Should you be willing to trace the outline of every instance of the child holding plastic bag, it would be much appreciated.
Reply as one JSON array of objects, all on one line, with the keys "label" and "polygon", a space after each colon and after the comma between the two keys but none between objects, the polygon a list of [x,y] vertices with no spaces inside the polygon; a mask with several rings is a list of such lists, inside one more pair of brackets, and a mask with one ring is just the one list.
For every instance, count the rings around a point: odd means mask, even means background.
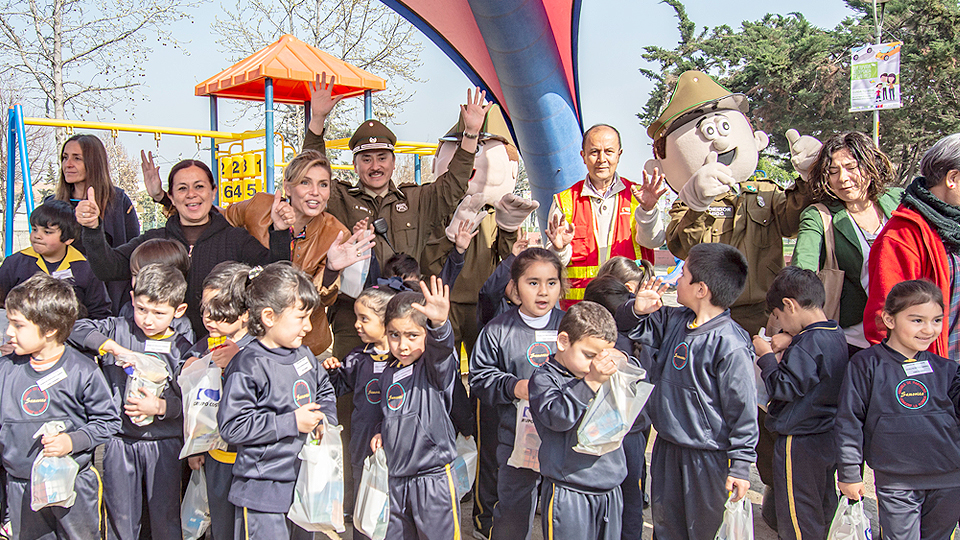
[{"label": "child holding plastic bag", "polygon": [[[106,381],[95,363],[64,343],[76,319],[78,306],[72,286],[39,272],[9,292],[5,304],[9,321],[6,333],[14,349],[13,353],[0,359],[0,395],[4,396],[0,410],[0,443],[4,468],[7,472],[8,509],[14,536],[20,538],[62,538],[85,539],[100,537],[100,482],[92,464],[95,447],[107,441],[120,427],[119,413]],[[43,463],[50,457],[53,462],[43,467],[55,477],[60,476],[54,469],[59,459],[71,460],[78,471],[72,485],[45,492],[49,497],[38,497],[39,477],[32,477],[35,463]],[[59,434],[34,437],[53,418],[63,429]],[[30,499],[35,503],[44,499],[54,505],[36,510],[31,508]],[[69,504],[69,492],[73,492],[73,503]]]},{"label": "child holding plastic bag", "polygon": [[325,420],[330,424],[336,424],[336,406],[334,392],[325,370],[302,342],[311,327],[310,318],[312,311],[320,306],[320,298],[316,288],[304,273],[284,261],[260,269],[254,268],[245,292],[249,316],[248,331],[256,338],[229,361],[218,416],[220,435],[226,443],[238,446],[228,501],[236,506],[235,537],[269,539],[292,538],[312,538],[312,534],[305,531],[288,520],[286,516],[292,505],[300,462],[298,456],[309,434]]},{"label": "child holding plastic bag", "polygon": [[395,539],[418,537],[425,540],[460,538],[460,506],[454,484],[452,465],[457,456],[454,428],[448,412],[453,402],[454,385],[459,374],[459,358],[454,349],[453,329],[448,321],[449,305],[449,288],[433,275],[429,288],[421,281],[422,293],[402,292],[393,297],[387,305],[385,317],[391,358],[380,379],[384,394],[381,401],[382,429],[371,441],[371,449],[384,448],[390,475],[389,479],[391,515],[386,538]]},{"label": "child holding plastic bag", "polygon": [[[195,344],[188,353],[190,357],[184,365],[184,370],[193,362],[210,355],[212,362],[223,372],[236,354],[254,340],[247,330],[248,315],[245,294],[246,286],[251,268],[246,264],[229,261],[218,264],[204,280],[201,301],[201,313],[208,336]],[[202,469],[205,474],[205,487],[209,503],[210,523],[209,535],[214,540],[234,540],[234,530],[235,506],[227,500],[233,477],[232,469],[236,456],[236,446],[228,445],[226,449],[214,449],[187,458],[190,468],[195,471]],[[222,396],[222,386],[216,400]]]},{"label": "child holding plastic bag", "polygon": [[180,502],[182,472],[179,458],[183,434],[181,394],[173,378],[191,345],[185,338],[173,330],[172,322],[186,311],[185,297],[187,285],[182,273],[171,266],[152,264],[141,268],[132,294],[133,312],[131,317],[113,317],[97,321],[81,320],[75,324],[71,339],[89,351],[100,354],[103,372],[118,403],[125,403],[120,433],[107,442],[104,452],[104,494],[111,536],[125,539],[139,537],[142,520],[149,520],[152,538],[156,540],[180,540]]},{"label": "child holding plastic bag", "polygon": [[956,409],[960,406],[960,374],[957,363],[926,351],[940,334],[944,323],[944,301],[939,287],[926,280],[913,280],[896,284],[887,295],[880,318],[887,329],[887,340],[853,355],[842,384],[835,430],[838,452],[838,477],[840,491],[849,499],[860,500],[865,492],[860,467],[864,459],[874,471],[880,521],[884,540],[951,538],[960,514],[960,420]]},{"label": "child holding plastic bag", "polygon": [[562,263],[555,254],[543,248],[529,248],[517,255],[511,267],[511,285],[519,297],[521,304],[495,318],[482,328],[470,359],[469,380],[472,392],[484,404],[496,408],[499,417],[497,455],[499,470],[497,482],[498,505],[494,506],[491,539],[519,540],[530,538],[537,501],[537,489],[540,482],[540,472],[526,468],[519,468],[508,463],[514,450],[517,436],[518,404],[525,404],[529,398],[528,382],[535,369],[546,362],[550,355],[556,352],[557,330],[564,313],[556,306],[565,288]]}]

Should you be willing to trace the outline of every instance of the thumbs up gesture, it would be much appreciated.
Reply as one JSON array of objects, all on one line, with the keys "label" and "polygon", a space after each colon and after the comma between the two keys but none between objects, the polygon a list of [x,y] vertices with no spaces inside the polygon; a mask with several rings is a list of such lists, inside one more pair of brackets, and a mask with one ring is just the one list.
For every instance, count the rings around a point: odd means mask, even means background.
[{"label": "thumbs up gesture", "polygon": [[294,226],[296,219],[296,214],[293,208],[288,202],[284,200],[281,192],[279,189],[274,192],[274,200],[271,211],[271,216],[275,230],[287,230]]},{"label": "thumbs up gesture", "polygon": [[728,166],[718,162],[718,153],[711,151],[703,164],[693,175],[681,189],[678,195],[679,199],[693,210],[699,212],[704,212],[716,198],[724,194],[737,185],[737,181],[732,175],[732,171]]},{"label": "thumbs up gesture", "polygon": [[93,229],[99,227],[100,213],[100,209],[96,201],[94,188],[90,186],[87,191],[87,198],[79,202],[75,210],[76,219],[81,226]]}]

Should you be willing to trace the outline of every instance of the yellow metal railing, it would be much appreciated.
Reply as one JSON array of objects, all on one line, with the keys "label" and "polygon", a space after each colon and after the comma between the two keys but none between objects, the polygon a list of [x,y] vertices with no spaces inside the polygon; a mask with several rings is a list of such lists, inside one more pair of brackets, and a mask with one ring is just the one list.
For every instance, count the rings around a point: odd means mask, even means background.
[{"label": "yellow metal railing", "polygon": [[76,128],[110,131],[113,136],[120,132],[153,133],[156,140],[160,140],[161,135],[192,136],[200,143],[200,139],[206,137],[217,139],[219,145],[220,140],[227,141],[264,137],[264,130],[252,131],[237,133],[208,130],[189,129],[127,124],[70,120],[66,120],[28,117],[23,120],[26,125],[67,128],[69,134]]}]

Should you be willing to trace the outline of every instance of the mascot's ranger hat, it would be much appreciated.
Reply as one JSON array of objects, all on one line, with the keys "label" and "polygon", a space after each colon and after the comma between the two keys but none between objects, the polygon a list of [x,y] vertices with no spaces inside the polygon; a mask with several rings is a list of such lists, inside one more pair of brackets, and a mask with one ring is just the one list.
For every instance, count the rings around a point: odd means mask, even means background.
[{"label": "mascot's ranger hat", "polygon": [[[517,146],[505,121],[501,109],[497,104],[493,104],[487,113],[479,134],[479,141],[494,140],[498,140],[508,145]],[[448,130],[445,136],[438,138],[442,142],[458,142],[462,140],[465,127],[461,117],[457,124]]]},{"label": "mascot's ranger hat", "polygon": [[348,143],[350,150],[356,155],[364,151],[379,150],[388,150],[392,152],[397,140],[396,135],[382,123],[376,120],[366,120],[358,127]]},{"label": "mascot's ranger hat", "polygon": [[714,110],[725,109],[737,110],[746,115],[749,110],[748,97],[739,93],[732,93],[718,84],[708,75],[699,71],[686,71],[679,78],[673,94],[666,107],[658,119],[648,127],[647,133],[655,142],[692,119]]}]

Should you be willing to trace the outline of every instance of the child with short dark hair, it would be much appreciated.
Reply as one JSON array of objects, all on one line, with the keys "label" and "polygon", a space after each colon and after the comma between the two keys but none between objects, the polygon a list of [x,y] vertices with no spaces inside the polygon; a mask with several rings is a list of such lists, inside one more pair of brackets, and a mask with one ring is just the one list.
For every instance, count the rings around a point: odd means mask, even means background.
[{"label": "child with short dark hair", "polygon": [[944,299],[938,286],[924,279],[900,282],[888,292],[880,317],[888,337],[881,343],[859,352],[851,358],[841,388],[835,431],[838,454],[838,484],[843,496],[859,501],[865,493],[861,470],[864,459],[874,472],[880,523],[884,540],[951,538],[960,513],[960,373],[956,362],[926,351],[940,335],[944,321]]},{"label": "child with short dark hair", "polygon": [[[93,466],[94,448],[109,439],[120,427],[119,413],[104,376],[93,362],[65,344],[78,313],[78,305],[73,289],[62,281],[43,274],[36,274],[8,292],[5,303],[9,323],[6,333],[15,352],[0,361],[0,394],[5,398],[0,409],[0,445],[6,477],[7,502],[14,538],[101,538],[102,487],[98,473]],[[41,452],[48,457],[70,456],[79,464],[74,487],[76,499],[70,508],[48,507],[33,512],[30,505],[32,464]],[[64,421],[65,430],[59,435],[36,438],[35,433],[50,420]]]},{"label": "child with short dark hair", "polygon": [[[160,238],[155,238],[146,241],[138,246],[131,254],[130,259],[131,286],[135,286],[140,269],[150,264],[160,264],[172,266],[181,272],[186,280],[189,269],[189,257],[183,244],[177,241]],[[189,319],[185,317],[178,317],[173,320],[172,326],[174,330],[186,338],[191,343],[195,341],[195,334]],[[131,302],[125,301],[120,308],[119,317],[130,317],[133,313],[133,307]]]},{"label": "child with short dark hair", "polygon": [[530,403],[532,418],[542,441],[539,451],[540,470],[543,477],[541,490],[543,538],[581,538],[587,540],[619,540],[621,536],[621,518],[623,503],[620,485],[626,474],[626,462],[622,447],[599,456],[576,452],[578,430],[582,419],[601,386],[618,370],[618,361],[624,354],[615,349],[617,330],[612,315],[600,305],[589,301],[581,301],[569,308],[558,326],[557,352],[544,364],[535,370],[529,382]]},{"label": "child with short dark hair", "polygon": [[825,538],[837,507],[837,499],[833,481],[836,470],[836,457],[833,432],[841,383],[847,367],[848,355],[844,332],[836,321],[827,320],[823,310],[826,291],[815,272],[788,265],[778,274],[767,293],[767,308],[792,340],[779,359],[768,341],[755,335],[753,341],[762,378],[770,399],[767,410],[766,427],[778,435],[774,448],[773,465],[777,514],[785,518],[777,520],[780,539]]},{"label": "child with short dark hair", "polygon": [[239,352],[227,365],[224,389],[218,412],[219,432],[224,441],[238,447],[233,469],[233,478],[228,500],[236,507],[234,527],[237,538],[312,538],[312,533],[308,533],[285,518],[293,502],[299,464],[298,455],[310,432],[315,432],[324,420],[329,424],[337,424],[335,395],[326,371],[302,341],[311,328],[310,316],[320,305],[319,293],[307,275],[285,261],[253,269],[246,291],[246,302],[249,315],[248,330],[255,339]]},{"label": "child with short dark hair", "polygon": [[79,237],[80,227],[76,220],[72,206],[66,201],[50,200],[34,209],[30,216],[31,231],[30,236],[31,246],[7,257],[0,266],[0,298],[4,297],[12,288],[37,273],[44,273],[67,282],[73,287],[81,309],[80,318],[102,319],[111,315],[110,301],[105,284],[96,277],[84,255],[73,245]]},{"label": "child with short dark hair", "polygon": [[747,263],[743,254],[731,246],[717,243],[703,243],[691,248],[677,286],[677,298],[682,307],[663,307],[661,297],[667,286],[651,280],[641,286],[634,300],[619,307],[616,318],[619,330],[642,345],[658,349],[653,357],[642,358],[650,382],[656,385],[645,408],[650,415],[657,432],[651,463],[651,498],[655,535],[665,539],[702,539],[714,536],[721,524],[728,491],[736,502],[745,496],[749,486],[749,467],[756,459],[755,448],[758,438],[754,356],[750,336],[730,318],[729,307],[740,295],[746,283]]},{"label": "child with short dark hair", "polygon": [[[120,433],[107,442],[104,453],[104,492],[111,536],[122,540],[138,538],[142,527],[141,520],[149,518],[149,529],[153,539],[181,538],[179,504],[181,472],[179,457],[183,438],[182,405],[179,388],[173,379],[192,344],[172,329],[172,320],[183,316],[187,306],[183,302],[187,285],[181,271],[169,266],[153,264],[142,267],[132,292],[133,314],[128,317],[111,317],[101,321],[81,320],[74,325],[71,341],[100,356],[102,368],[117,403],[125,403]],[[132,366],[122,357],[132,352],[143,353],[164,360],[168,375],[162,395],[155,395],[146,389],[140,390],[140,397],[127,395],[128,371]],[[151,415],[152,421],[144,424]]]},{"label": "child with short dark hair", "polygon": [[422,293],[402,292],[390,299],[385,314],[390,361],[379,378],[383,394],[381,401],[381,431],[371,440],[371,450],[384,449],[389,472],[390,514],[387,537],[393,539],[417,537],[423,539],[441,539],[460,538],[460,503],[455,490],[452,465],[456,457],[455,434],[449,411],[453,404],[454,385],[459,375],[459,359],[454,350],[453,330],[448,320],[449,306],[449,288],[433,275],[430,287],[421,282]]}]

